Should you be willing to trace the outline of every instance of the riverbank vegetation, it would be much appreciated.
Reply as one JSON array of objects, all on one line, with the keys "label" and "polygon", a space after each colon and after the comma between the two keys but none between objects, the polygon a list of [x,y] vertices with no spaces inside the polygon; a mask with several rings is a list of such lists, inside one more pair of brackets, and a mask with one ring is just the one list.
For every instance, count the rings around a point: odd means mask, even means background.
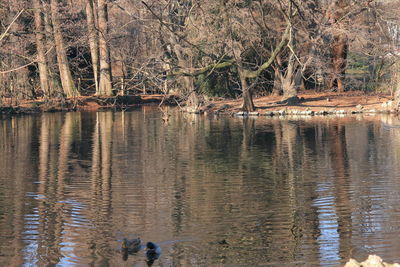
[{"label": "riverbank vegetation", "polygon": [[253,98],[269,95],[279,96],[279,104],[290,105],[298,104],[301,100],[298,95],[308,90],[324,93],[352,91],[383,94],[393,99],[396,108],[400,99],[400,15],[400,2],[379,0],[338,0],[332,1],[310,0],[171,0],[115,0],[36,0],[30,1],[17,0],[0,3],[1,22],[0,31],[0,107],[4,109],[18,106],[31,100],[52,105],[69,103],[68,107],[78,104],[81,97],[94,97],[116,103],[134,99],[140,94],[178,95],[180,106],[186,106],[189,111],[197,112],[214,100],[241,99],[241,109],[250,112],[256,109]]}]

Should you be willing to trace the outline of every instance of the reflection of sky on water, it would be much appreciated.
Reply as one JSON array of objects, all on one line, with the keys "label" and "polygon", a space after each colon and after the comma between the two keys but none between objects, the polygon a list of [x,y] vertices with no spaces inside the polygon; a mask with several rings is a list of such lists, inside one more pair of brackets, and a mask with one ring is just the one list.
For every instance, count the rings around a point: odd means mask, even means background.
[{"label": "reflection of sky on water", "polygon": [[63,224],[62,239],[60,246],[60,258],[57,266],[83,266],[81,257],[77,254],[82,248],[83,250],[82,243],[81,234],[91,228],[90,225],[90,221],[84,217],[81,211],[87,206],[73,199],[68,199],[64,201],[59,201],[66,205],[63,213],[65,217]]},{"label": "reflection of sky on water", "polygon": [[318,214],[320,234],[318,238],[320,257],[324,262],[335,262],[340,261],[340,257],[339,253],[340,249],[340,237],[338,231],[338,227],[337,216],[335,210],[335,197],[328,195],[329,193],[331,184],[320,184],[317,188],[317,192],[321,195],[316,199],[315,199],[313,204],[318,210]]},{"label": "reflection of sky on water", "polygon": [[24,216],[25,224],[25,231],[22,233],[24,242],[26,244],[23,251],[24,257],[24,266],[35,266],[38,261],[38,251],[39,243],[38,245],[39,234],[38,230],[39,222],[39,217],[37,213],[37,209],[35,209],[33,214],[27,214]]},{"label": "reflection of sky on water", "polygon": [[31,240],[25,247],[24,252],[24,262],[23,266],[36,266],[38,261],[38,252],[37,254],[38,247],[38,243],[39,242]]},{"label": "reflection of sky on water", "polygon": [[58,262],[57,266],[84,266],[81,264],[79,264],[79,261],[75,260],[79,258],[78,256],[74,254],[74,246],[75,248],[77,244],[73,242],[63,242],[63,243],[59,245],[62,245],[61,250],[60,248],[62,257],[59,260],[59,264]]},{"label": "reflection of sky on water", "polygon": [[[19,138],[13,141],[17,146],[2,151],[1,155],[7,155],[0,164],[0,232],[2,236],[0,266],[38,266],[42,265],[75,266],[89,266],[94,263],[106,263],[113,267],[124,264],[118,249],[122,238],[140,235],[143,240],[175,242],[167,246],[160,262],[170,261],[169,266],[218,266],[221,262],[235,266],[258,266],[263,264],[317,266],[342,266],[350,253],[375,253],[392,262],[399,259],[400,204],[399,149],[398,136],[388,137],[388,132],[369,122],[337,122],[329,122],[295,123],[260,118],[252,123],[227,119],[209,120],[198,117],[196,122],[187,124],[185,118],[174,117],[168,126],[163,124],[147,111],[151,118],[144,120],[141,112],[112,113],[92,114],[73,113],[69,116],[52,114],[30,119],[29,124],[19,118]],[[136,261],[144,263],[142,253],[137,257],[129,257],[129,267]],[[0,150],[12,142],[0,135]],[[113,126],[113,134],[99,131],[96,127],[101,124],[103,130]],[[29,151],[32,147],[36,149],[21,160],[19,151]],[[35,135],[25,135],[40,125]],[[60,133],[61,126],[70,130]],[[8,164],[11,157],[16,166]]]},{"label": "reflection of sky on water", "polygon": [[[64,201],[59,201],[57,202],[64,205],[62,213],[64,218],[62,226],[63,230],[61,233],[61,242],[58,244],[60,252],[58,262],[55,266],[85,266],[80,262],[80,258],[76,253],[76,249],[80,247],[81,244],[75,239],[80,237],[82,231],[94,228],[91,223],[81,212],[88,205],[84,205],[77,201],[72,199],[69,199]],[[34,214],[25,214],[25,230],[22,234],[25,245],[23,250],[24,256],[24,262],[23,266],[36,266],[40,260],[40,257],[47,257],[50,255],[40,255],[40,246],[38,241],[40,236],[38,229],[40,218],[38,213],[38,209],[34,209]],[[28,192],[27,196],[32,197],[37,200],[44,199],[44,197],[38,198],[36,194],[29,194]],[[45,247],[46,253],[55,248],[51,248]]]}]

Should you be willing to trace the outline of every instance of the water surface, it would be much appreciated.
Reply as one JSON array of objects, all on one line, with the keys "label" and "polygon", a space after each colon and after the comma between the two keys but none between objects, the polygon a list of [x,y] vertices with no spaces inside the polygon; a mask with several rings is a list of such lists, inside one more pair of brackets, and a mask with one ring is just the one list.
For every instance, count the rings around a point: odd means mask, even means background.
[{"label": "water surface", "polygon": [[308,119],[247,118],[212,117],[182,114],[175,109],[169,111],[172,115],[168,124],[163,123],[161,113],[155,107],[144,107],[124,112],[56,113],[0,119],[0,266],[147,266],[143,250],[124,261],[119,249],[122,238],[140,236],[143,241],[152,241],[160,243],[163,253],[153,266],[337,266],[344,263],[350,256],[361,260],[369,254],[378,254],[388,262],[400,260],[400,130],[390,125],[397,119],[389,117],[360,117]]}]

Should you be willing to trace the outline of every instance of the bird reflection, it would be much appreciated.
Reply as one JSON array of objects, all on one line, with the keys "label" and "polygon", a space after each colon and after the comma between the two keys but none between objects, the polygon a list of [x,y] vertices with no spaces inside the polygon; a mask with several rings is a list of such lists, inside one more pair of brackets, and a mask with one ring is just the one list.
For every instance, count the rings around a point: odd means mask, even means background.
[{"label": "bird reflection", "polygon": [[129,254],[133,254],[136,253],[142,249],[141,240],[140,238],[129,240],[125,238],[124,237],[121,247],[122,257],[125,262],[128,258]]},{"label": "bird reflection", "polygon": [[154,263],[155,260],[147,260],[146,262],[148,267],[151,267]]},{"label": "bird reflection", "polygon": [[161,253],[161,248],[156,244],[152,242],[148,242],[146,245],[146,250],[147,248],[146,254],[147,260],[146,262],[149,267],[153,265],[154,261],[158,259]]}]

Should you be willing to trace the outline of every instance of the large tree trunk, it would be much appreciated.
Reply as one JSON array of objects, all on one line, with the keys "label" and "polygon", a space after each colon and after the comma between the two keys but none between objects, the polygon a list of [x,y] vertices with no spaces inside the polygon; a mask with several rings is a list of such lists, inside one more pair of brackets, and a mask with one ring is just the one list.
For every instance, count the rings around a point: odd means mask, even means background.
[{"label": "large tree trunk", "polygon": [[[274,81],[273,88],[271,94],[274,96],[279,96],[283,94],[282,87],[282,76],[280,68],[280,64],[278,62],[278,66],[275,66],[273,67],[274,71]],[[279,61],[278,59],[277,61]]]},{"label": "large tree trunk", "polygon": [[287,99],[292,98],[297,96],[297,89],[296,78],[298,70],[297,68],[299,63],[295,61],[293,52],[291,54],[289,60],[287,69],[285,73],[286,74],[282,76],[281,85],[282,83],[283,97]]},{"label": "large tree trunk", "polygon": [[58,17],[58,11],[57,0],[50,0],[51,11],[51,15],[53,26],[53,31],[56,51],[58,64],[60,75],[61,82],[64,93],[67,97],[72,97],[80,95],[74,85],[69,65],[68,61],[60,24]]},{"label": "large tree trunk", "polygon": [[348,42],[347,36],[345,33],[335,34],[331,47],[331,51],[332,55],[331,61],[332,67],[332,73],[329,79],[328,85],[330,89],[338,88],[337,89],[338,92],[344,92],[345,88],[344,84],[345,78],[345,74],[347,62]]},{"label": "large tree trunk", "polygon": [[99,58],[99,52],[98,37],[96,27],[95,17],[94,6],[93,0],[87,0],[86,6],[87,22],[88,30],[89,44],[91,55],[92,62],[93,74],[95,85],[96,95],[100,94],[99,93],[99,82],[98,78]]},{"label": "large tree trunk", "polygon": [[344,92],[345,86],[344,87],[346,65],[347,61],[348,43],[348,38],[345,32],[345,26],[342,20],[343,16],[349,11],[345,9],[349,7],[349,0],[337,0],[333,1],[329,8],[328,16],[330,23],[334,24],[336,28],[338,28],[337,32],[334,33],[331,45],[331,73],[328,79],[328,86],[331,90],[337,88],[337,92]]},{"label": "large tree trunk", "polygon": [[282,74],[282,78],[281,81],[283,93],[283,98],[280,102],[280,103],[288,105],[297,105],[300,101],[297,95],[299,87],[300,87],[302,79],[302,74],[301,69],[298,68],[296,71],[292,71],[283,76]]},{"label": "large tree trunk", "polygon": [[[197,112],[202,103],[201,102],[194,85],[194,80],[193,76],[182,76],[181,80],[184,87],[182,91],[187,97],[186,103],[190,111]],[[179,41],[175,36],[171,36],[169,39],[176,57],[177,63],[178,66],[183,69],[188,70],[192,68],[192,63],[190,59],[190,56],[185,53],[185,50],[179,42]]]},{"label": "large tree trunk", "polygon": [[[283,75],[280,71],[278,73],[281,77],[281,82],[283,94],[283,99],[281,102],[285,103],[289,105],[294,105],[298,103],[297,91],[300,86],[301,80],[301,70],[299,66],[299,63],[293,51],[290,51],[289,59],[288,57],[287,62],[287,66]],[[295,30],[290,30],[289,37],[289,43],[290,47],[295,47],[296,42],[295,41]]]},{"label": "large tree trunk", "polygon": [[46,41],[45,46],[46,50],[49,51],[46,55],[46,60],[48,69],[49,81],[49,85],[50,97],[54,96],[58,96],[58,93],[62,91],[62,88],[58,87],[56,82],[57,80],[56,76],[57,62],[57,56],[55,52],[54,45],[54,39],[53,28],[51,24],[51,12],[46,10],[46,6],[42,4],[44,8],[43,11],[43,20],[44,24]]},{"label": "large tree trunk", "polygon": [[37,54],[37,60],[38,64],[40,81],[41,89],[46,96],[50,96],[49,78],[48,73],[48,69],[45,51],[45,46],[44,42],[45,36],[43,32],[44,29],[43,26],[41,15],[42,10],[42,6],[40,0],[33,0],[34,13],[35,31],[36,42]]},{"label": "large tree trunk", "polygon": [[98,0],[98,18],[99,40],[100,64],[100,74],[99,91],[100,95],[104,95],[109,96],[113,95],[112,88],[111,70],[110,59],[110,54],[108,45],[107,41],[108,29],[108,17],[107,4],[107,0]]},{"label": "large tree trunk", "polygon": [[245,111],[249,112],[253,112],[255,109],[254,103],[253,102],[251,86],[248,85],[247,79],[246,77],[245,72],[241,66],[238,66],[238,70],[242,88],[242,92],[243,102],[242,109]]}]

